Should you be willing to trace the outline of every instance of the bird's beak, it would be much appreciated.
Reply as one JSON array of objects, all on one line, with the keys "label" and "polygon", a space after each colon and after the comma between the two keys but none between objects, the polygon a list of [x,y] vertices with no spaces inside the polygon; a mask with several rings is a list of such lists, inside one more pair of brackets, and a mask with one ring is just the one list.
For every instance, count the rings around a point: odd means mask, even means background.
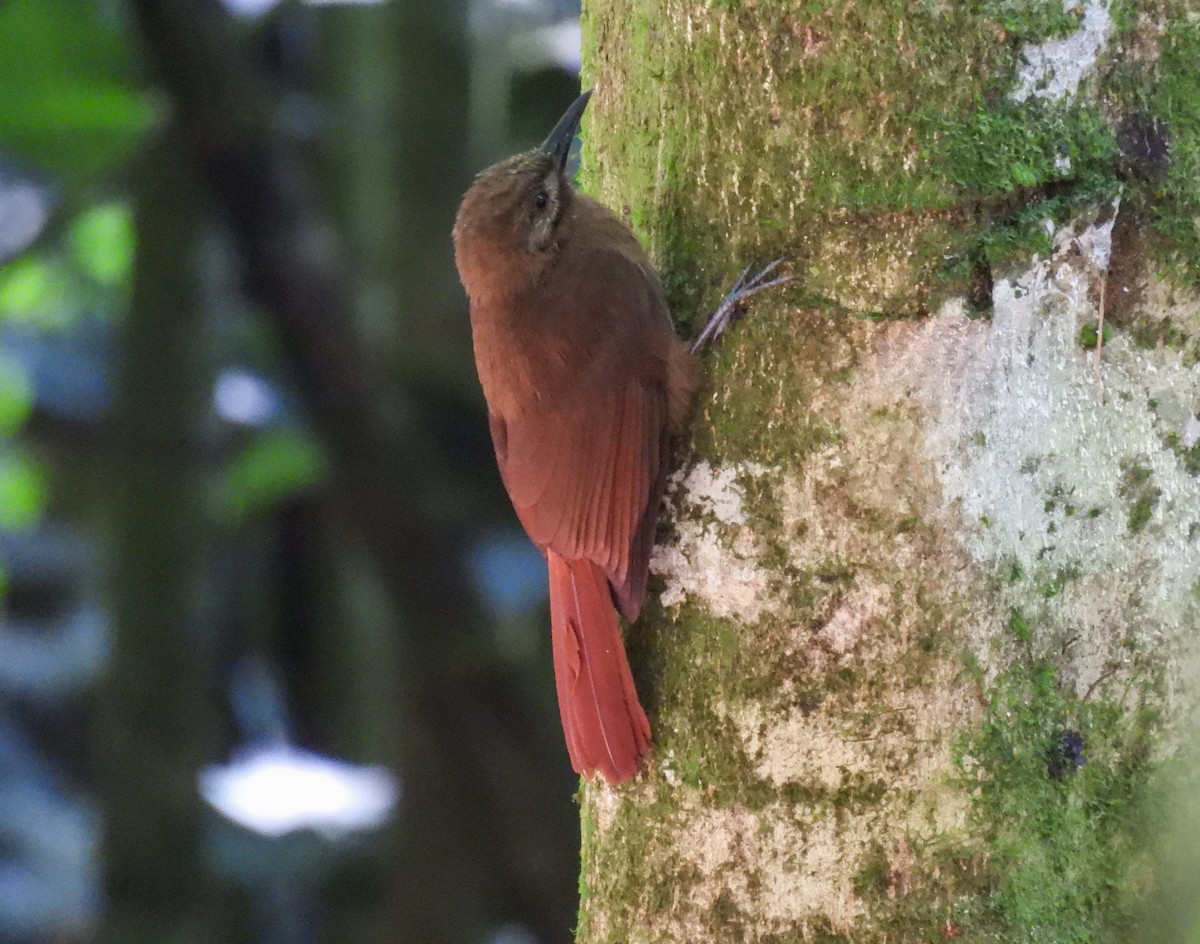
[{"label": "bird's beak", "polygon": [[552,156],[559,170],[564,171],[571,146],[592,91],[588,90],[582,93],[571,105],[560,119],[540,148],[542,152]]}]

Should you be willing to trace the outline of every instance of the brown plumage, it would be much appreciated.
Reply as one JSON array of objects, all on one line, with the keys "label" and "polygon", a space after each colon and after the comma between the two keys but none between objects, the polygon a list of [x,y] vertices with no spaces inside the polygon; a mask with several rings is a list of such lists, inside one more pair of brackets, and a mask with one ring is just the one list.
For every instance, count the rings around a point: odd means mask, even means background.
[{"label": "brown plumage", "polygon": [[634,775],[650,743],[650,732],[626,659],[616,608],[632,623],[641,612],[656,521],[666,477],[669,435],[686,421],[698,378],[695,359],[674,332],[660,280],[644,250],[626,225],[610,210],[574,189],[565,172],[567,152],[590,93],[584,93],[568,111],[542,147],[485,169],[464,197],[454,228],[456,263],[469,300],[475,354],[500,472],[520,521],[548,561],[553,652],[560,713],[574,770],[618,783]]}]

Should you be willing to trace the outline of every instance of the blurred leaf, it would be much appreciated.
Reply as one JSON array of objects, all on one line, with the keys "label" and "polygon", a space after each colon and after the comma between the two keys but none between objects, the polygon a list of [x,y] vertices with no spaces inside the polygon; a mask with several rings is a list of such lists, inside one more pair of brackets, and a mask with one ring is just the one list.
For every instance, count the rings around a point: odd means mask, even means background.
[{"label": "blurred leaf", "polygon": [[53,329],[64,327],[73,320],[79,303],[72,301],[66,276],[59,265],[40,256],[28,256],[14,261],[0,270],[0,321],[7,320]]},{"label": "blurred leaf", "polygon": [[28,376],[22,365],[9,356],[0,353],[0,435],[10,435],[18,430],[25,422],[32,408],[33,398],[33,390]]},{"label": "blurred leaf", "polygon": [[37,524],[45,507],[47,492],[44,472],[30,456],[10,450],[0,454],[0,530],[11,531],[27,530]]},{"label": "blurred leaf", "polygon": [[327,473],[326,459],[314,439],[306,433],[296,430],[277,430],[261,434],[233,460],[226,473],[225,487],[229,508],[238,519],[266,511],[283,501],[303,493],[321,481]]},{"label": "blurred leaf", "polygon": [[70,226],[69,240],[76,262],[86,273],[103,286],[113,288],[125,286],[132,268],[135,234],[131,211],[125,204],[111,203],[92,208],[81,214]]},{"label": "blurred leaf", "polygon": [[49,293],[50,277],[48,267],[40,258],[28,257],[13,262],[0,271],[0,315],[19,317],[35,310],[42,305]]},{"label": "blurred leaf", "polygon": [[0,142],[69,183],[80,186],[108,171],[128,153],[141,133],[153,124],[156,110],[134,79],[127,39],[114,17],[102,17],[99,4],[67,0],[5,0],[0,11]]}]

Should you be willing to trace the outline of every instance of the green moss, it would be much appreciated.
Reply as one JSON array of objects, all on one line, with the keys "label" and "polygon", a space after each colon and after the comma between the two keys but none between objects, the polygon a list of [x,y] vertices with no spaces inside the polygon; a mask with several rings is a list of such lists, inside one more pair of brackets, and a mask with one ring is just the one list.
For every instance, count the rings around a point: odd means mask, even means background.
[{"label": "green moss", "polygon": [[1013,557],[1001,566],[1001,578],[1003,582],[1010,584],[1017,583],[1025,577],[1024,569],[1020,561]]},{"label": "green moss", "polygon": [[[1067,196],[1026,190],[1063,185],[1074,192],[1098,190],[1115,145],[1094,108],[1005,103],[1003,87],[1011,85],[1023,43],[1065,34],[1078,25],[1078,15],[1052,2],[1001,0],[975,5],[914,5],[894,0],[864,8],[846,4],[726,3],[719,8],[720,27],[683,30],[665,18],[680,14],[648,0],[617,0],[584,17],[586,81],[602,89],[591,119],[603,112],[605,126],[622,130],[610,139],[589,141],[584,164],[584,183],[626,214],[654,249],[675,307],[696,322],[717,288],[747,262],[787,255],[810,298],[832,300],[831,312],[909,315],[928,311],[936,277],[949,244],[990,248],[1038,233],[1038,222]],[[1069,177],[1055,166],[1064,156],[1073,162]],[[605,86],[620,88],[620,95],[604,97]],[[994,206],[979,203],[997,196],[1006,197]]]},{"label": "green moss", "polygon": [[1141,496],[1134,501],[1130,508],[1127,520],[1127,528],[1132,533],[1136,533],[1142,530],[1151,519],[1159,497],[1159,492],[1156,488],[1153,494]]},{"label": "green moss", "polygon": [[713,902],[710,913],[710,920],[718,925],[741,924],[745,919],[728,889],[723,889]]},{"label": "green moss", "polygon": [[[944,182],[959,193],[976,199],[1020,194],[1023,189],[1043,187],[1064,182],[1094,190],[1116,187],[1111,163],[1117,152],[1115,138],[1097,108],[1074,104],[1062,104],[1035,99],[1019,103],[1004,99],[992,104],[980,99],[968,112],[930,113],[923,117],[923,134],[933,167]],[[1032,195],[1041,202],[1049,199],[1057,190]]]},{"label": "green moss", "polygon": [[[794,290],[838,316],[876,311],[889,317],[924,313],[943,293],[963,288],[981,263],[993,269],[1047,245],[1043,219],[1057,220],[1120,191],[1128,151],[1098,108],[1078,103],[1012,102],[1007,96],[1023,44],[1068,34],[1079,25],[1080,10],[1038,0],[1002,0],[947,7],[886,2],[863,11],[853,5],[723,2],[717,9],[721,27],[683,31],[665,17],[676,14],[649,0],[618,0],[584,16],[586,81],[601,88],[593,116],[621,133],[590,141],[585,152],[584,183],[624,213],[653,249],[680,318],[696,325],[742,264],[788,256],[802,282]],[[1200,206],[1200,80],[1190,64],[1200,59],[1197,26],[1177,22],[1168,28],[1157,77],[1134,55],[1113,72],[1131,76],[1105,114],[1123,115],[1131,106],[1168,129],[1173,163],[1153,192],[1125,178],[1131,205],[1143,203],[1186,266],[1200,258],[1195,220]],[[1138,23],[1127,4],[1112,5],[1123,36]]]},{"label": "green moss", "polygon": [[[586,864],[595,853],[595,835],[596,829],[593,808],[585,802],[583,780],[574,798],[580,807],[580,829],[581,833],[580,852],[580,861]],[[581,868],[579,872],[578,884],[579,906],[577,924],[575,931],[576,939],[581,940],[588,938],[588,919],[591,894],[589,878],[592,874],[591,869]]]},{"label": "green moss", "polygon": [[[1117,939],[1128,918],[1120,891],[1130,859],[1130,847],[1149,831],[1144,805],[1153,768],[1148,759],[1155,713],[1147,707],[1123,708],[1119,701],[1081,700],[1059,682],[1056,666],[1043,660],[1013,664],[984,692],[987,708],[978,733],[963,740],[958,748],[966,788],[973,792],[977,829],[987,842],[989,878],[987,892],[961,912],[974,940],[1018,940],[1035,944],[1079,944]],[[1068,731],[1082,738],[1083,766],[1060,765],[1054,778],[1053,754]]]},{"label": "green moss", "polygon": [[1088,205],[1116,194],[1121,189],[1116,174],[1117,141],[1097,108],[1078,104],[1049,102],[1038,99],[1020,103],[982,94],[970,110],[951,113],[925,113],[921,125],[932,172],[939,177],[945,190],[975,204],[978,225],[960,230],[951,246],[942,275],[968,281],[981,264],[991,270],[1004,268],[1033,252],[1045,253],[1050,249],[1045,219],[1060,223]]},{"label": "green moss", "polygon": [[1159,347],[1165,347],[1175,350],[1182,350],[1188,339],[1185,332],[1175,327],[1169,319],[1163,319],[1152,324],[1144,320],[1135,324],[1132,334],[1135,345],[1143,349],[1155,349]]},{"label": "green moss", "polygon": [[[1089,322],[1084,324],[1080,330],[1078,337],[1078,342],[1080,346],[1090,350],[1095,348],[1098,340],[1098,324],[1095,322]],[[1113,330],[1110,324],[1106,324],[1103,329],[1103,343],[1106,345],[1110,342],[1113,336]]]},{"label": "green moss", "polygon": [[[1124,690],[1108,701],[1100,688],[1081,700],[1070,686],[1061,683],[1055,663],[1031,657],[1021,658],[989,682],[972,655],[963,657],[967,676],[976,682],[985,711],[976,730],[957,741],[954,754],[961,774],[958,786],[972,797],[972,820],[966,840],[935,836],[919,841],[909,838],[899,871],[884,846],[874,845],[862,858],[852,884],[885,939],[908,943],[953,939],[994,944],[1087,944],[1136,939],[1127,934],[1134,908],[1129,869],[1137,867],[1139,846],[1156,828],[1152,803],[1155,768],[1150,759],[1157,714],[1150,705],[1153,693]],[[1010,611],[1010,628],[1020,636],[1032,632],[1032,622],[1015,609]]]},{"label": "green moss", "polygon": [[1027,643],[1031,641],[1031,629],[1030,622],[1017,607],[1010,607],[1007,628],[1020,642]]},{"label": "green moss", "polygon": [[1123,493],[1129,490],[1144,485],[1150,481],[1152,474],[1152,470],[1145,466],[1138,464],[1127,464],[1123,470]]},{"label": "green moss", "polygon": [[1008,42],[1039,43],[1050,39],[1064,37],[1079,28],[1082,12],[1082,7],[1065,8],[1062,4],[1040,0],[985,0],[980,5],[981,12],[995,19],[1003,28]]},{"label": "green moss", "polygon": [[[585,834],[582,849],[583,874],[589,877],[590,884],[581,888],[581,904],[576,940],[604,940],[622,944],[645,939],[631,923],[640,911],[662,912],[670,908],[675,895],[686,896],[688,889],[705,878],[695,868],[654,853],[659,846],[659,832],[665,830],[671,801],[661,797],[648,803],[623,803],[618,806],[602,837],[598,837],[590,824]],[[605,912],[609,930],[605,939],[597,938],[590,916],[590,906],[593,901],[603,902],[621,901],[624,908]],[[600,788],[584,785],[584,810],[592,806],[587,793]],[[605,859],[613,859],[611,867],[605,867]]]},{"label": "green moss", "polygon": [[1194,443],[1190,447],[1186,446],[1178,433],[1172,431],[1164,436],[1163,440],[1165,446],[1176,454],[1185,470],[1189,475],[1196,476],[1200,475],[1200,440]]},{"label": "green moss", "polygon": [[1167,27],[1156,68],[1157,78],[1149,104],[1150,119],[1165,135],[1169,157],[1165,178],[1159,180],[1152,178],[1144,183],[1143,201],[1149,207],[1153,225],[1166,239],[1167,259],[1181,276],[1195,287],[1200,287],[1200,169],[1200,71],[1195,66],[1200,60],[1200,25],[1182,18]]},{"label": "green moss", "polygon": [[[761,779],[756,769],[759,759],[745,754],[744,739],[733,720],[723,713],[727,707],[743,704],[769,705],[776,712],[820,710],[839,714],[842,702],[855,704],[872,681],[852,666],[841,666],[821,675],[805,671],[795,652],[765,645],[769,627],[754,629],[713,617],[695,606],[686,605],[676,621],[668,622],[655,613],[645,623],[646,630],[630,641],[631,662],[640,667],[638,686],[651,716],[669,719],[669,724],[656,728],[656,755],[672,772],[672,778],[688,788],[705,791],[714,805],[758,809],[779,801],[808,809],[864,808],[877,801],[883,786],[875,776],[865,778],[848,774],[836,788],[803,780],[779,786]],[[875,723],[874,716],[860,718],[862,729],[870,731]],[[855,728],[855,719],[846,716],[847,730]]]},{"label": "green moss", "polygon": [[[709,359],[709,369],[719,385],[717,396],[707,403],[694,439],[698,453],[727,461],[749,459],[765,464],[797,463],[820,448],[838,441],[841,433],[809,408],[818,381],[834,364],[841,325],[814,313],[799,319],[789,314],[782,297],[771,298],[760,296],[750,313],[740,320]],[[797,347],[788,343],[801,329],[813,332],[804,344],[803,363],[813,365],[812,371],[797,368]],[[754,352],[754,362],[748,362],[748,352]]]},{"label": "green moss", "polygon": [[1130,533],[1137,533],[1144,529],[1151,519],[1161,496],[1161,489],[1152,484],[1152,469],[1137,462],[1124,462],[1122,466],[1122,476],[1118,491],[1128,502],[1127,528]]},{"label": "green moss", "polygon": [[1076,566],[1072,565],[1057,568],[1039,587],[1039,592],[1044,599],[1052,599],[1060,595],[1067,585],[1081,576],[1081,570]]},{"label": "green moss", "polygon": [[1060,482],[1056,482],[1048,491],[1043,507],[1046,513],[1050,514],[1061,507],[1066,516],[1072,516],[1075,512],[1074,506],[1070,505],[1066,500],[1074,493],[1074,487],[1066,487]]},{"label": "green moss", "polygon": [[862,863],[852,880],[852,885],[858,895],[865,898],[872,894],[886,893],[891,880],[891,865],[886,851],[880,844],[875,844],[863,858]]},{"label": "green moss", "polygon": [[698,607],[686,606],[678,621],[667,621],[661,613],[650,613],[630,642],[631,662],[640,669],[639,688],[650,716],[670,719],[670,724],[656,729],[656,752],[662,763],[669,765],[681,783],[693,788],[710,789],[731,800],[747,784],[757,780],[751,759],[745,756],[731,721],[714,713],[714,703],[766,697],[778,680],[751,668],[757,656],[749,646],[747,633],[735,623],[710,616]]}]

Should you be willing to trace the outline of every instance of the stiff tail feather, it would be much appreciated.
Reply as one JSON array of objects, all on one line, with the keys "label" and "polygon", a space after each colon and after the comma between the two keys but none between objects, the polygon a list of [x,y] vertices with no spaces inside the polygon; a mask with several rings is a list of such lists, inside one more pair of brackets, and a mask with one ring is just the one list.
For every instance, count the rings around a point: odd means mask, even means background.
[{"label": "stiff tail feather", "polygon": [[572,765],[576,772],[589,777],[598,772],[610,783],[619,783],[633,776],[650,745],[650,727],[636,693],[606,575],[598,565],[588,560],[566,560],[553,551],[547,551],[549,576],[553,658],[560,713]]}]

